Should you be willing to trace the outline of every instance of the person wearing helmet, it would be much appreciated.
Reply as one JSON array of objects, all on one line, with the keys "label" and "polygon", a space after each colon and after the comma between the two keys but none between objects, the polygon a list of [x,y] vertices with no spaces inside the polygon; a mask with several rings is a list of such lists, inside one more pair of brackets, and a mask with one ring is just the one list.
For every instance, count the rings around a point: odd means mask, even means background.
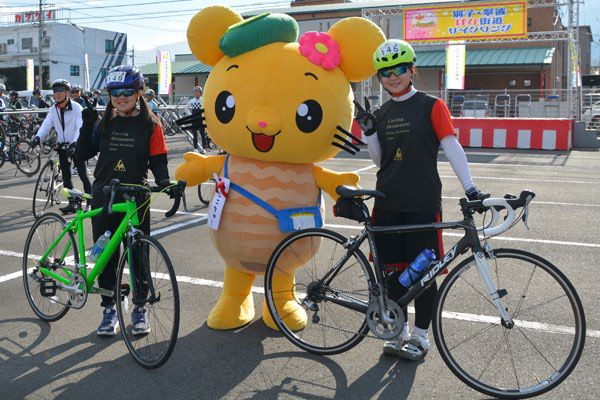
[{"label": "person wearing helmet", "polygon": [[[194,150],[202,154],[206,154],[204,149],[209,147],[207,134],[203,126],[202,127],[198,127],[191,130],[193,137],[193,144]],[[193,93],[194,97],[186,104],[186,110],[188,114],[197,114],[202,112],[203,108],[202,97],[203,91],[201,86],[195,86]],[[198,133],[200,133],[202,140],[202,145],[199,145],[198,140]]]},{"label": "person wearing helmet", "polygon": [[2,83],[0,83],[0,111],[6,109],[4,108],[8,107],[9,99],[6,95],[6,86]]},{"label": "person wearing helmet", "polygon": [[14,110],[19,110],[23,108],[23,106],[20,100],[19,99],[19,94],[18,92],[13,90],[9,92],[9,99],[8,108]]},{"label": "person wearing helmet", "polygon": [[50,106],[42,97],[40,89],[34,89],[32,93],[32,97],[29,104],[37,108],[49,108]]},{"label": "person wearing helmet", "polygon": [[155,99],[155,91],[152,89],[147,89],[145,93],[145,99],[152,112],[156,115],[158,115],[158,108],[159,110],[158,104]]},{"label": "person wearing helmet", "polygon": [[[34,145],[39,145],[53,127],[57,133],[59,161],[64,187],[69,189],[73,189],[71,166],[71,158],[77,171],[79,178],[83,185],[85,193],[91,194],[91,186],[84,160],[81,160],[75,157],[75,149],[82,124],[82,107],[77,103],[73,101],[69,98],[69,93],[71,86],[69,82],[63,79],[57,79],[52,84],[53,95],[55,100],[55,104],[46,115],[42,124],[33,140]],[[75,205],[70,202],[64,207],[59,210],[66,215],[77,211]]]},{"label": "person wearing helmet", "polygon": [[[93,198],[91,207],[98,208],[103,206],[105,199],[103,188],[113,179],[117,179],[123,184],[147,185],[148,169],[152,171],[156,182],[160,185],[168,185],[169,175],[167,167],[167,147],[161,124],[156,116],[149,108],[143,96],[144,79],[142,73],[135,67],[128,65],[122,65],[112,69],[107,75],[105,87],[109,94],[110,100],[100,121],[95,125],[94,115],[86,119],[77,151],[82,158],[88,159],[98,154],[98,159],[94,173],[95,180],[92,189]],[[101,336],[115,336],[118,326],[114,296],[102,296],[103,317],[96,333]],[[93,237],[95,241],[108,230],[115,233],[123,215],[104,213],[92,219]],[[134,335],[144,335],[150,332],[147,311],[144,307],[145,303],[135,301],[132,316],[132,330]],[[107,264],[99,279],[99,287],[114,291],[116,283],[116,270],[119,257],[118,251]],[[138,215],[141,222],[138,228],[146,234],[150,234],[150,213],[148,209],[148,197],[137,198],[139,206]],[[143,290],[143,281],[136,279],[134,287]],[[136,299],[146,298],[145,294],[135,295]],[[116,201],[120,200],[118,195]]]},{"label": "person wearing helmet", "polygon": [[79,85],[73,85],[70,90],[71,98],[82,106],[82,108],[85,108],[85,103],[82,94],[83,88]]},{"label": "person wearing helmet", "polygon": [[[373,63],[379,82],[392,98],[372,113],[366,99],[364,108],[356,101],[357,114],[356,119],[365,135],[369,153],[373,161],[378,167],[376,189],[386,194],[386,199],[376,198],[373,213],[373,225],[399,225],[426,224],[441,221],[441,182],[437,168],[438,150],[441,146],[470,200],[484,196],[476,187],[471,176],[464,151],[458,142],[448,108],[442,100],[418,91],[414,86],[413,79],[416,73],[417,57],[411,45],[403,40],[389,39],[379,46],[373,56]],[[399,281],[400,273],[425,249],[433,249],[439,259],[443,257],[443,245],[440,231],[433,230],[398,234],[376,235],[376,245],[383,264],[386,268],[386,284],[390,298],[397,302],[408,290]],[[415,321],[410,331],[407,322],[397,339],[384,343],[384,354],[396,356],[413,361],[426,357],[429,346],[428,331],[432,316],[437,287],[435,282],[415,300]],[[404,311],[405,321],[408,321],[406,309]]]},{"label": "person wearing helmet", "polygon": [[97,89],[96,89],[93,91],[92,98],[95,103],[100,106],[105,106],[106,104],[106,103],[101,94],[101,91]]}]

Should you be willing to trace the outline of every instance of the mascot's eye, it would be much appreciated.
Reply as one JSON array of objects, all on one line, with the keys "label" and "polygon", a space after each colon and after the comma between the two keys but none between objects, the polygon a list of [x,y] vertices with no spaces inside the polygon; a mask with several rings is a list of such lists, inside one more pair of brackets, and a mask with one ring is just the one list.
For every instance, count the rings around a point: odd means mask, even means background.
[{"label": "mascot's eye", "polygon": [[215,104],[215,112],[218,119],[221,123],[225,124],[229,122],[233,119],[235,112],[235,100],[233,95],[229,92],[223,90],[217,97]]},{"label": "mascot's eye", "polygon": [[307,100],[298,106],[296,117],[296,123],[298,127],[302,132],[306,133],[310,133],[316,130],[319,126],[322,120],[323,114],[322,109],[318,102],[314,100]]}]

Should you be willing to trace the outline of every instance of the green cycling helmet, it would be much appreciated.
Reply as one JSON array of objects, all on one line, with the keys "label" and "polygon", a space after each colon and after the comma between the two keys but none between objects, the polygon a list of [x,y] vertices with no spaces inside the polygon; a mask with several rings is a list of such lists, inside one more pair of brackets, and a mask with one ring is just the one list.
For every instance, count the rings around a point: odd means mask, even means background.
[{"label": "green cycling helmet", "polygon": [[373,55],[373,65],[376,70],[379,70],[395,66],[399,64],[414,63],[416,62],[416,56],[413,48],[408,42],[396,39],[390,39],[381,44],[376,50]]}]

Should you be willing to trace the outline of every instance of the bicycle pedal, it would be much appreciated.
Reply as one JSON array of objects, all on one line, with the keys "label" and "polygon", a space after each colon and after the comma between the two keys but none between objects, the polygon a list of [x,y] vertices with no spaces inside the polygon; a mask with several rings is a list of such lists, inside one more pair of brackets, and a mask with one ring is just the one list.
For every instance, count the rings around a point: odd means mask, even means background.
[{"label": "bicycle pedal", "polygon": [[54,297],[58,288],[58,286],[54,280],[49,278],[42,278],[40,284],[40,292],[41,296],[46,297]]}]

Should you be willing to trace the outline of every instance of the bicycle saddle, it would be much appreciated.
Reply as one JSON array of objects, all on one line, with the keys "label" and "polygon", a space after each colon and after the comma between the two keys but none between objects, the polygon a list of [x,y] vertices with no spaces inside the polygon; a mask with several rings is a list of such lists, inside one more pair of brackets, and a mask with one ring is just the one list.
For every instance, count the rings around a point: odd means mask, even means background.
[{"label": "bicycle saddle", "polygon": [[353,186],[341,185],[336,188],[336,192],[340,197],[345,198],[352,198],[364,196],[373,197],[385,198],[386,196],[384,193],[376,190],[367,190],[358,188]]}]

